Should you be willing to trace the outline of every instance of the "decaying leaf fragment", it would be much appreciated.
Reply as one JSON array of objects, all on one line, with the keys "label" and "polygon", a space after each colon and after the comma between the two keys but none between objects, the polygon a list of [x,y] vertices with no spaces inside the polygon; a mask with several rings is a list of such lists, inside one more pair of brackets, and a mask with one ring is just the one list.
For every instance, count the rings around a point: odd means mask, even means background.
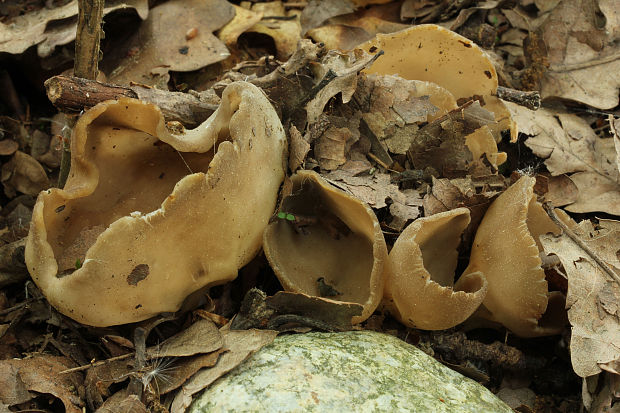
[{"label": "decaying leaf fragment", "polygon": [[258,88],[246,82],[235,82],[224,90],[221,105],[207,121],[195,129],[176,135],[167,131],[158,107],[131,99],[104,102],[86,112],[76,124],[72,141],[72,162],[68,180],[64,190],[52,189],[41,193],[35,206],[25,254],[29,272],[50,303],[62,313],[84,324],[103,326],[139,321],[163,312],[177,312],[186,296],[202,288],[235,279],[238,269],[251,260],[261,247],[262,234],[275,207],[278,189],[284,176],[284,156],[286,141],[283,128],[271,104]]},{"label": "decaying leaf fragment", "polygon": [[[112,54],[112,60],[102,66],[114,64],[108,77],[115,84],[128,85],[132,82],[150,85],[166,85],[169,71],[192,71],[225,59],[230,55],[226,47],[213,33],[231,20],[235,14],[235,10],[231,4],[222,0],[173,0],[161,4],[151,9],[150,14],[135,35],[126,42],[125,46]],[[189,38],[185,35],[192,29],[196,29],[196,35]]]},{"label": "decaying leaf fragment", "polygon": [[322,296],[321,283],[326,283],[336,291],[326,295],[330,299],[361,304],[363,308],[362,316],[353,317],[352,323],[358,323],[367,319],[379,304],[383,291],[387,257],[387,247],[378,221],[373,211],[359,200],[333,187],[317,174],[310,171],[299,171],[292,179],[293,193],[283,200],[281,210],[285,217],[276,219],[265,229],[263,246],[265,254],[282,285],[287,290],[315,296]]},{"label": "decaying leaf fragment", "polygon": [[[572,326],[570,351],[573,369],[581,378],[599,374],[606,364],[612,366],[620,361],[620,282],[620,221],[600,220],[596,228],[589,220],[585,220],[571,228],[574,232],[590,250],[586,251],[566,234],[556,237],[549,235],[542,235],[541,240],[545,253],[557,255],[568,277],[568,293],[567,297],[568,317]],[[617,273],[615,279],[595,260],[590,251],[598,257],[609,271]]]},{"label": "decaying leaf fragment", "polygon": [[[69,43],[75,40],[78,9],[78,0],[73,0],[61,6],[49,9],[45,6],[39,10],[20,15],[5,23],[0,23],[0,52],[15,54],[20,54],[30,47],[36,45],[38,54],[42,57],[49,56],[54,50],[56,46]],[[117,9],[135,9],[141,19],[146,19],[149,13],[148,1],[142,0],[107,1],[103,12],[104,16]]]},{"label": "decaying leaf fragment", "polygon": [[441,330],[453,327],[467,319],[479,307],[487,292],[487,282],[482,272],[465,272],[454,285],[454,279],[461,233],[469,223],[469,211],[465,208],[457,208],[452,210],[416,220],[401,233],[389,254],[390,268],[386,281],[384,295],[386,307],[404,324],[410,327],[428,330]]},{"label": "decaying leaf fragment", "polygon": [[601,211],[620,216],[620,176],[614,139],[601,138],[591,128],[587,121],[575,115],[560,113],[544,108],[537,111],[532,111],[517,105],[508,103],[507,105],[523,133],[530,135],[525,144],[538,156],[544,159],[546,167],[553,176],[567,174],[578,190],[576,199],[564,208],[568,211],[578,213]]}]

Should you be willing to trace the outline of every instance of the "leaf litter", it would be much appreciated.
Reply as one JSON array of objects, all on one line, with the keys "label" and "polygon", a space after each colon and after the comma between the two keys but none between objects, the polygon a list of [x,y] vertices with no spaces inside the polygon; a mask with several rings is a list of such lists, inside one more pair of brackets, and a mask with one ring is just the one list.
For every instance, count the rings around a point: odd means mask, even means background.
[{"label": "leaf litter", "polygon": [[[431,341],[427,332],[405,329],[384,313],[375,315],[361,328],[373,328],[430,346],[454,367],[473,377],[495,380],[495,389],[514,395],[530,410],[540,399],[553,404],[551,393],[569,394],[567,405],[583,403],[594,412],[612,408],[620,369],[618,341],[618,283],[607,271],[617,272],[620,237],[616,218],[620,213],[620,122],[617,118],[619,13],[613,1],[560,1],[478,2],[464,7],[461,3],[409,0],[378,5],[373,2],[309,2],[306,7],[287,2],[244,4],[213,1],[196,6],[177,23],[190,1],[174,0],[149,9],[144,3],[108,4],[105,13],[121,8],[135,9],[143,23],[125,45],[104,53],[103,68],[111,82],[126,85],[137,82],[162,88],[206,90],[218,95],[229,82],[243,79],[261,87],[281,116],[289,141],[289,169],[316,169],[334,185],[370,205],[380,219],[388,244],[414,219],[467,206],[472,220],[464,233],[460,261],[473,241],[477,226],[490,204],[509,184],[503,149],[519,144],[520,153],[508,151],[510,166],[533,169],[537,179],[536,193],[583,221],[567,224],[575,237],[542,235],[541,242],[553,259],[547,274],[568,278],[567,309],[572,330],[548,343],[569,348],[560,357],[570,357],[572,367],[562,366],[567,389],[546,391],[541,378],[558,368],[547,353],[535,352],[535,384],[506,370],[502,376],[484,369],[501,360],[500,352],[492,351],[473,368],[466,361],[475,359],[477,339],[444,345],[450,334],[437,331]],[[89,330],[45,307],[42,296],[30,287],[24,290],[23,240],[35,194],[52,186],[60,159],[64,132],[39,133],[36,117],[26,122],[3,118],[0,124],[0,153],[6,202],[0,212],[2,303],[0,347],[9,370],[1,379],[8,384],[0,400],[6,406],[42,405],[57,397],[69,412],[89,408],[182,411],[192,396],[276,337],[277,331],[248,329],[269,326],[287,331],[305,331],[322,326],[345,331],[358,308],[353,303],[281,292],[269,284],[267,265],[261,258],[244,270],[234,288],[261,287],[270,293],[257,301],[263,313],[247,313],[244,330],[218,329],[208,320],[163,323],[148,337],[149,347],[136,346],[128,329]],[[382,55],[349,51],[378,34],[396,31],[409,25],[415,23],[437,22],[462,34],[487,49],[502,85],[518,89],[542,91],[543,107],[537,111],[506,103],[522,134],[520,143],[507,144],[505,114],[491,97],[468,96],[458,101],[440,85],[388,75],[365,73]],[[76,1],[59,6],[49,3],[42,8],[18,13],[2,4],[0,19],[0,50],[17,56],[33,46],[49,68],[65,60],[63,47],[75,38]],[[210,291],[215,306],[206,310],[219,321],[242,322],[243,302],[239,293],[215,288]],[[519,349],[529,358],[528,342],[509,335],[503,353]],[[64,331],[73,330],[57,340],[44,336],[35,326]],[[14,101],[0,109],[23,120],[25,111]],[[582,400],[575,399],[573,372],[584,379]],[[503,333],[484,329],[487,341],[504,342]],[[10,360],[41,348],[44,356]],[[70,337],[80,344],[74,349],[62,342]],[[175,398],[165,406],[159,404],[165,393]],[[43,385],[45,373],[61,377]],[[16,368],[29,373],[14,381]],[[538,399],[522,394],[535,388]],[[122,14],[109,14],[111,22]],[[141,365],[133,355],[145,358]]]}]

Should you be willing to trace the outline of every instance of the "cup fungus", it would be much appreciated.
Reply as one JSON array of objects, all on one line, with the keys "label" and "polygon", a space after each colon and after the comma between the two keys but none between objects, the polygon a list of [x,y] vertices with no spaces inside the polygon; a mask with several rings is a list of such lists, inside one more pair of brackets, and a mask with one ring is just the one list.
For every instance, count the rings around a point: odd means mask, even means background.
[{"label": "cup fungus", "polygon": [[359,323],[367,319],[380,303],[384,286],[384,274],[387,258],[387,248],[378,220],[370,208],[359,200],[333,187],[317,174],[310,171],[299,171],[292,179],[294,192],[282,201],[282,218],[271,222],[264,233],[264,251],[276,275],[286,290],[342,301],[360,303],[363,307],[362,315],[352,319],[352,323]]},{"label": "cup fungus", "polygon": [[35,205],[25,253],[26,262],[31,275],[51,304],[62,313],[82,323],[94,326],[107,326],[139,321],[160,313],[178,310],[187,296],[201,288],[235,279],[238,269],[254,257],[261,247],[262,234],[275,207],[278,189],[284,175],[283,161],[286,142],[284,131],[275,111],[261,91],[249,83],[235,82],[224,90],[220,106],[210,118],[197,128],[175,135],[167,131],[162,114],[156,106],[132,99],[104,102],[87,111],[76,124],[71,145],[72,161],[69,178],[64,189],[51,189],[41,193]]},{"label": "cup fungus", "polygon": [[[497,73],[492,63],[483,50],[470,40],[443,27],[431,24],[421,24],[393,33],[381,34],[357,47],[369,53],[374,54],[382,50],[386,53],[377,59],[370,68],[363,70],[367,73],[388,74],[397,74],[405,79],[420,80],[434,83],[448,90],[457,100],[481,98],[484,108],[494,113],[497,124],[490,127],[495,142],[501,139],[501,131],[509,128],[513,142],[517,137],[517,128],[503,102],[495,96],[497,91],[498,83]],[[505,160],[504,154],[498,160]],[[477,136],[482,138],[487,136]]]},{"label": "cup fungus", "polygon": [[484,315],[494,321],[499,322],[521,337],[530,337],[557,334],[563,329],[566,320],[564,296],[559,292],[549,292],[539,253],[543,250],[539,240],[539,236],[550,232],[559,235],[560,229],[551,220],[537,201],[533,191],[536,180],[531,177],[523,176],[496,199],[491,205],[483,218],[475,236],[467,272],[480,271],[486,276],[488,283],[488,291],[478,315]]},{"label": "cup fungus", "polygon": [[450,328],[464,321],[481,305],[487,291],[487,281],[481,271],[466,271],[454,285],[454,273],[457,263],[457,249],[463,232],[470,222],[469,210],[465,208],[458,208],[415,220],[401,233],[389,254],[390,271],[387,277],[384,295],[386,308],[406,326],[428,330],[440,330]]}]

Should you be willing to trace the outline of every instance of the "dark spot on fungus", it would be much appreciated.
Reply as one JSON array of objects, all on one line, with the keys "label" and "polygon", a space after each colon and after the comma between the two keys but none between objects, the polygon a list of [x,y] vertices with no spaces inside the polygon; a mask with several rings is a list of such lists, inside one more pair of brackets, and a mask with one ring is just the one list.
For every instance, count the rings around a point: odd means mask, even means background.
[{"label": "dark spot on fungus", "polygon": [[127,277],[127,283],[134,286],[147,277],[149,273],[149,266],[146,264],[140,264],[135,266],[131,272]]},{"label": "dark spot on fungus", "polygon": [[56,213],[60,213],[61,212],[65,209],[66,205],[62,205],[58,207],[55,210]]},{"label": "dark spot on fungus", "polygon": [[142,307],[142,306],[143,305],[139,304],[135,306],[135,309],[138,309]]},{"label": "dark spot on fungus", "polygon": [[377,51],[377,47],[376,46],[372,46],[369,50],[369,53],[375,53]]},{"label": "dark spot on fungus", "polygon": [[164,179],[162,178],[166,175],[165,174],[163,171],[158,177],[158,179]]},{"label": "dark spot on fungus", "polygon": [[116,145],[113,145],[112,147],[113,149],[116,148]]},{"label": "dark spot on fungus", "polygon": [[484,73],[490,80],[492,77],[492,75],[490,71],[486,70],[485,69]]},{"label": "dark spot on fungus", "polygon": [[473,47],[472,46],[471,44],[461,40],[457,40],[461,43],[466,47],[469,48]]},{"label": "dark spot on fungus", "polygon": [[96,148],[96,146],[92,146],[92,150],[95,150]]},{"label": "dark spot on fungus", "polygon": [[184,46],[178,49],[179,53],[183,55],[187,55],[188,53],[189,48],[188,46]]},{"label": "dark spot on fungus", "polygon": [[121,129],[117,127],[113,127],[112,129],[118,131],[122,130]]}]

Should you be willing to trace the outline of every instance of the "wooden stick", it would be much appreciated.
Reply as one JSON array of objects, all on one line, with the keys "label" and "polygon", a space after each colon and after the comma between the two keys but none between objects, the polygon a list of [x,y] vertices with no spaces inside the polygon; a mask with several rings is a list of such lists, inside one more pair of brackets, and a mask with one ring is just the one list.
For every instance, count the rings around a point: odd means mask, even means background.
[{"label": "wooden stick", "polygon": [[178,121],[188,128],[192,128],[198,125],[208,118],[217,108],[220,99],[213,93],[190,93],[172,92],[136,85],[125,87],[103,83],[92,80],[67,76],[55,76],[44,82],[49,100],[61,111],[76,113],[89,108],[101,102],[122,97],[136,98],[159,106],[164,116],[167,121]]},{"label": "wooden stick", "polygon": [[541,99],[539,91],[522,91],[505,87],[498,86],[497,91],[497,97],[504,100],[509,101],[528,108],[528,109],[535,110],[539,109],[541,105]]}]

